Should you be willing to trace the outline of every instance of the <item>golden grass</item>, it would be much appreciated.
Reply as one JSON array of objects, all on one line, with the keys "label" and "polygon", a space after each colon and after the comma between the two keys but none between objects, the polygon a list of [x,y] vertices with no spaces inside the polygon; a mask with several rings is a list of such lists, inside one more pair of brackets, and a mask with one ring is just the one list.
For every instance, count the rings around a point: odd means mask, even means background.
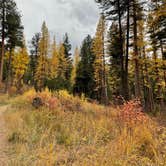
[{"label": "golden grass", "polygon": [[[141,123],[132,126],[128,126],[123,124],[118,117],[120,110],[89,103],[85,99],[81,99],[72,96],[63,91],[52,95],[48,90],[40,94],[36,94],[33,90],[23,95],[12,99],[10,107],[5,116],[9,131],[8,134],[8,138],[11,145],[11,158],[10,165],[26,166],[30,165],[39,166],[88,166],[162,166],[166,165],[166,159],[165,155],[166,149],[161,148],[165,142],[166,134],[161,138],[157,132],[158,126],[151,120],[142,125]],[[59,104],[53,109],[51,111],[47,105],[36,111],[31,105],[30,102],[33,97],[38,95],[45,96],[45,100],[53,96],[58,98]]]}]

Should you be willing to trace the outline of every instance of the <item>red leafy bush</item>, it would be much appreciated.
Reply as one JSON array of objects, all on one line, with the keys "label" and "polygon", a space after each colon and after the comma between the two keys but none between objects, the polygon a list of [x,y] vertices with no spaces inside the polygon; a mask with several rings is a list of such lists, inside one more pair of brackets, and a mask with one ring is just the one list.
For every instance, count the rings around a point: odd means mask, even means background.
[{"label": "red leafy bush", "polygon": [[54,109],[58,108],[59,104],[59,100],[55,97],[51,97],[53,98],[49,98],[46,104],[46,105],[50,110],[54,110]]},{"label": "red leafy bush", "polygon": [[137,124],[146,123],[148,121],[148,117],[146,115],[143,111],[143,108],[141,104],[140,100],[134,100],[130,101],[124,104],[121,110],[120,111],[120,115],[119,113],[120,119],[121,121],[128,125],[132,125]]}]

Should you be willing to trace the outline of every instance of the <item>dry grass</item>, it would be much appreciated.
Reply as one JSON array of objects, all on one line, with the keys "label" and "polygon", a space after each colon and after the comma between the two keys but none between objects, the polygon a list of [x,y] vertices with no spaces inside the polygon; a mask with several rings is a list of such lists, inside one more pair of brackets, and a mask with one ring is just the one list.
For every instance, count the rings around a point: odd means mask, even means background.
[{"label": "dry grass", "polygon": [[[162,166],[166,165],[165,147],[166,130],[162,131],[158,131],[158,126],[149,118],[143,123],[140,122],[128,125],[121,117],[120,119],[119,109],[111,108],[89,103],[84,99],[79,99],[68,94],[64,91],[52,95],[47,89],[44,93],[36,94],[33,90],[21,96],[19,96],[11,100],[11,106],[5,116],[9,131],[8,138],[11,145],[11,158],[10,165],[27,166],[31,165],[38,166],[95,166]],[[35,110],[31,105],[31,100],[36,96],[41,96],[45,104],[42,108]]]}]

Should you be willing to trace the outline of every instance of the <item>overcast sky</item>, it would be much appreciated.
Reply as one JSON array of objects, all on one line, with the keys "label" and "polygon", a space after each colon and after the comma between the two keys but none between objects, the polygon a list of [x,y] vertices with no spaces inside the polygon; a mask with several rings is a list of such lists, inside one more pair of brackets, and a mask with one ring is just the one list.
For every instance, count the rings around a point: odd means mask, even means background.
[{"label": "overcast sky", "polygon": [[98,7],[94,0],[16,0],[17,5],[22,15],[22,22],[24,26],[25,31],[24,29],[25,36],[27,41],[31,40],[32,37],[34,33],[39,32],[40,32],[42,23],[45,20],[51,34],[55,34],[56,38],[58,42],[62,41],[63,35],[66,31],[69,34],[70,40],[73,46],[73,50],[76,45],[80,46],[81,43],[84,38],[87,34],[94,35],[96,27],[98,21],[99,13]]}]

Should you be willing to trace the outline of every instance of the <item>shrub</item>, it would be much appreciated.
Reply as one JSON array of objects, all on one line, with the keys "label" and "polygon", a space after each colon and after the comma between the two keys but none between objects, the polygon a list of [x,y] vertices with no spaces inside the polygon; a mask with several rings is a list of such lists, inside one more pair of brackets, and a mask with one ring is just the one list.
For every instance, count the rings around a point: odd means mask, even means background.
[{"label": "shrub", "polygon": [[149,119],[148,117],[143,111],[143,107],[142,109],[141,102],[138,100],[132,100],[134,101],[130,101],[124,104],[119,114],[120,120],[121,121],[129,126],[145,123],[150,120]]}]

